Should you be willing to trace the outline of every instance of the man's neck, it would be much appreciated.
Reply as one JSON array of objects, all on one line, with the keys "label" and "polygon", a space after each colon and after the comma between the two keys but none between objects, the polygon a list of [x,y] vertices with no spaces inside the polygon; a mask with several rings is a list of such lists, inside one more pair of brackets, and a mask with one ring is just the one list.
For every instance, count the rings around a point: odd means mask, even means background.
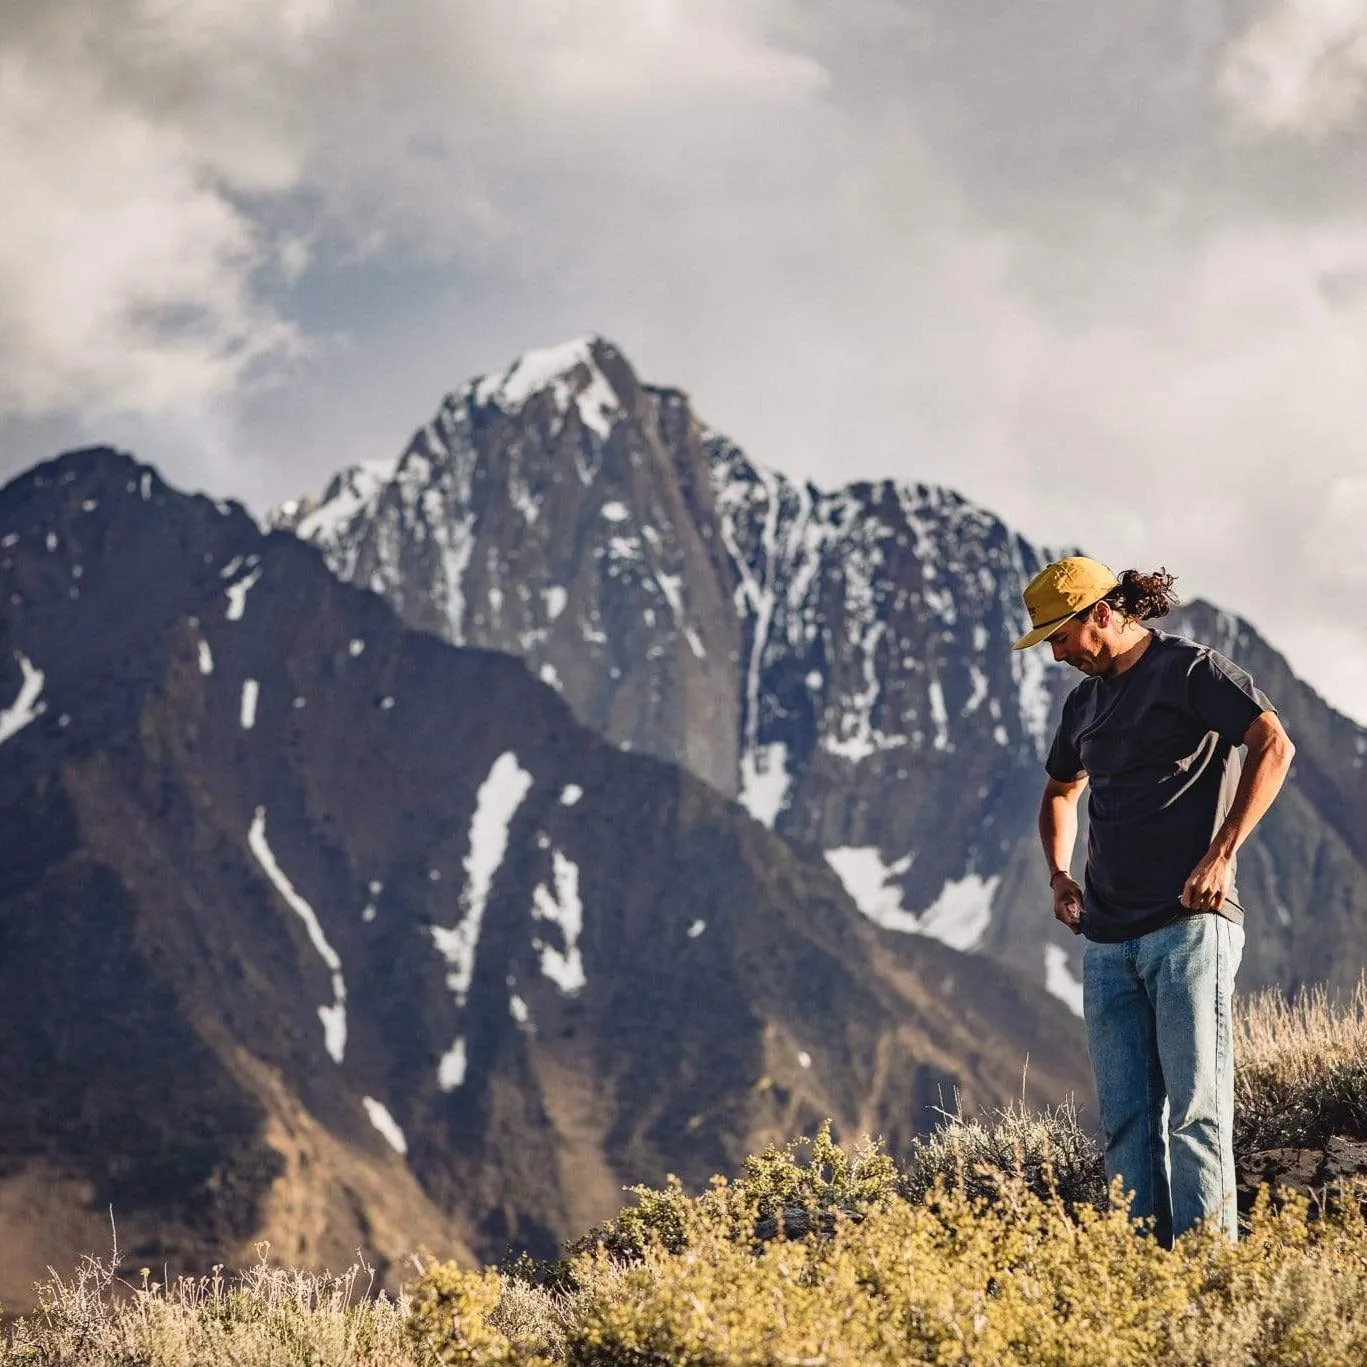
[{"label": "man's neck", "polygon": [[1134,666],[1148,649],[1153,639],[1152,633],[1148,628],[1136,627],[1132,638],[1128,631],[1120,642],[1121,650],[1113,659],[1110,667],[1106,672],[1107,677],[1115,678],[1124,673]]}]

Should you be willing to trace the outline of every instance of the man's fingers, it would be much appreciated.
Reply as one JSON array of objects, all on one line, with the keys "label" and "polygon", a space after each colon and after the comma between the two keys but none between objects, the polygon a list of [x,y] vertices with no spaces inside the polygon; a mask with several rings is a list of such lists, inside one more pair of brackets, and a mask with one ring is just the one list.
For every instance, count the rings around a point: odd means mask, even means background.
[{"label": "man's fingers", "polygon": [[1187,879],[1179,900],[1186,909],[1200,911],[1218,911],[1224,906],[1230,876],[1227,863],[1202,861]]},{"label": "man's fingers", "polygon": [[1201,909],[1202,900],[1205,895],[1198,882],[1197,875],[1193,874],[1185,884],[1180,899],[1181,904],[1188,909],[1197,910]]},{"label": "man's fingers", "polygon": [[1075,934],[1080,933],[1080,924],[1083,912],[1083,901],[1076,891],[1070,888],[1064,891],[1060,897],[1056,899],[1054,907],[1055,917]]},{"label": "man's fingers", "polygon": [[1190,888],[1185,889],[1180,902],[1190,910],[1219,910],[1224,903],[1224,891],[1219,888]]}]

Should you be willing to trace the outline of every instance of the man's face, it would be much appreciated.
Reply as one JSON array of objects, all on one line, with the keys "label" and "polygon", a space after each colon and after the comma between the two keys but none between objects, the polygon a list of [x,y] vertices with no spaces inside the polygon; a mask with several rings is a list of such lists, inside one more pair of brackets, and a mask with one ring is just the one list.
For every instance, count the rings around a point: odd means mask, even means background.
[{"label": "man's face", "polygon": [[1072,618],[1045,640],[1052,650],[1055,661],[1068,664],[1085,674],[1091,675],[1107,673],[1115,656],[1108,630],[1114,617],[1108,605],[1102,602],[1078,617]]}]

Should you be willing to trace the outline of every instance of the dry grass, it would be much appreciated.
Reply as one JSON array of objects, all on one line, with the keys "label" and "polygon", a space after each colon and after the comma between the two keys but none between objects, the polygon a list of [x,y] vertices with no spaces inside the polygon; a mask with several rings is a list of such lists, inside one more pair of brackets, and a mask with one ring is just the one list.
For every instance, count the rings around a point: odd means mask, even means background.
[{"label": "dry grass", "polygon": [[1264,992],[1247,999],[1236,1014],[1236,1097],[1235,1148],[1240,1155],[1267,1148],[1320,1146],[1334,1133],[1367,1139],[1367,978],[1366,974],[1346,1002],[1332,999],[1321,989],[1306,990],[1291,1002],[1278,992]]},{"label": "dry grass", "polygon": [[242,1275],[174,1279],[168,1286],[155,1280],[146,1268],[129,1280],[119,1273],[117,1251],[109,1261],[88,1256],[69,1280],[55,1275],[41,1290],[40,1310],[17,1320],[0,1343],[0,1363],[5,1367],[203,1367],[220,1364],[248,1367],[328,1367],[365,1362],[380,1367],[414,1367],[424,1360],[414,1345],[409,1300],[373,1294],[372,1270],[360,1263],[339,1276],[317,1275],[271,1267],[261,1246],[261,1261]]},{"label": "dry grass", "polygon": [[920,1202],[937,1182],[965,1190],[975,1196],[992,1196],[1002,1175],[1016,1178],[1039,1197],[1058,1197],[1069,1210],[1082,1205],[1104,1207],[1108,1199],[1102,1150],[1079,1124],[1075,1108],[1070,1101],[1053,1110],[1031,1111],[1021,1102],[981,1118],[969,1118],[953,1112],[935,1132],[916,1146],[898,1190],[907,1199]]}]

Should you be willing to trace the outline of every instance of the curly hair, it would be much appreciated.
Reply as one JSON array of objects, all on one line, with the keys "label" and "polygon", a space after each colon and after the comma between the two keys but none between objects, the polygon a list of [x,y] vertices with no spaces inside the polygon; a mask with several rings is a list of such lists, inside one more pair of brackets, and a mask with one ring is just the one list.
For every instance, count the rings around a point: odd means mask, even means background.
[{"label": "curly hair", "polygon": [[1176,578],[1164,568],[1145,574],[1133,569],[1127,569],[1119,576],[1121,583],[1101,599],[1131,621],[1141,622],[1163,617],[1179,605],[1180,599],[1172,589]]}]

